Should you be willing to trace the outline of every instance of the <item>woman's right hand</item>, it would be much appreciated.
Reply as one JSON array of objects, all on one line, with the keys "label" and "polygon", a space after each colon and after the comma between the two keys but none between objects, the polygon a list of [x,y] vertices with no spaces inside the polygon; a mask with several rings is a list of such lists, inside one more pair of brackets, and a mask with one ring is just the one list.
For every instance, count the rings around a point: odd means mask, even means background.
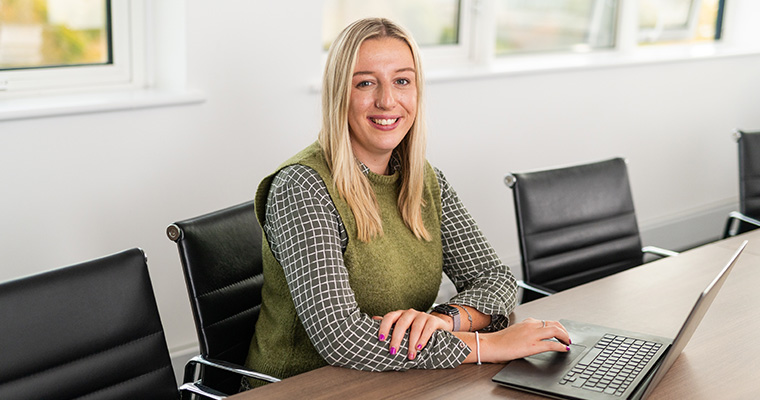
[{"label": "woman's right hand", "polygon": [[381,321],[378,334],[378,340],[385,341],[389,336],[392,327],[393,332],[390,338],[389,351],[394,356],[400,349],[401,342],[408,331],[408,342],[409,348],[407,354],[408,360],[413,360],[419,351],[426,346],[428,341],[436,330],[443,330],[450,329],[448,323],[442,319],[432,315],[412,309],[389,312],[382,317],[376,316],[372,318]]},{"label": "woman's right hand", "polygon": [[[521,322],[517,323],[497,332],[480,334],[480,356],[482,362],[501,363],[548,351],[565,352],[569,351],[571,340],[567,331],[559,322],[547,320],[546,321],[529,318]],[[472,350],[466,361],[476,361],[476,354],[475,337],[467,335],[472,341],[472,345],[465,340]],[[558,339],[556,341],[549,339]]]}]

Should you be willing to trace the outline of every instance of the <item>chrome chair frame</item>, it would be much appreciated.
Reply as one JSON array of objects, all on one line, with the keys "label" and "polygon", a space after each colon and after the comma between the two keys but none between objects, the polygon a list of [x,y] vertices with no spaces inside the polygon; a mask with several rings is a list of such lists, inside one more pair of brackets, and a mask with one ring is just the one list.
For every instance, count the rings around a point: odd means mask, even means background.
[{"label": "chrome chair frame", "polygon": [[[196,330],[202,353],[193,357],[185,365],[184,382],[191,382],[199,375],[202,382],[205,376],[204,368],[208,367],[218,370],[271,383],[280,382],[279,378],[248,369],[238,363],[209,356],[209,353],[217,356],[220,351],[218,344],[219,332],[214,334],[215,339],[211,339],[208,330],[212,321],[223,317],[210,315],[207,296],[205,292],[213,290],[216,296],[223,292],[216,285],[216,278],[226,273],[248,282],[260,260],[256,261],[257,244],[248,241],[260,240],[260,229],[253,213],[254,203],[250,201],[171,224],[166,229],[167,237],[177,244],[196,326]],[[245,328],[250,324],[250,333],[254,332],[255,319],[246,318]],[[222,256],[237,249],[237,253],[229,255],[229,259],[222,259]],[[226,272],[222,269],[216,270],[226,265],[235,269]],[[213,309],[225,313],[230,312],[227,307]],[[210,282],[195,282],[205,276]],[[253,299],[256,293],[249,293],[246,299]],[[224,251],[219,251],[218,244],[223,244]],[[202,274],[212,271],[214,276]],[[225,350],[220,353],[231,355]]]}]

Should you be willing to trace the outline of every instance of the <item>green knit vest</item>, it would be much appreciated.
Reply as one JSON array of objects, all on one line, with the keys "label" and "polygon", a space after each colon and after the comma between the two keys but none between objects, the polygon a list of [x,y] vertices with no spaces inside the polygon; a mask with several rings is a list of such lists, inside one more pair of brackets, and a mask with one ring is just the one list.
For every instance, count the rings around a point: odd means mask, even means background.
[{"label": "green knit vest", "polygon": [[[384,234],[366,243],[358,240],[355,219],[348,205],[341,197],[334,186],[328,166],[318,143],[314,143],[280,166],[277,171],[263,180],[256,193],[255,204],[258,218],[263,227],[267,199],[271,183],[277,172],[288,165],[301,164],[314,169],[324,181],[348,234],[348,244],[343,256],[349,276],[349,282],[361,312],[370,316],[381,316],[390,311],[413,308],[424,312],[434,303],[441,282],[442,252],[440,232],[441,216],[440,189],[433,168],[426,162],[423,199],[426,205],[422,209],[423,221],[432,238],[429,242],[417,239],[404,223],[397,206],[400,184],[400,172],[387,176],[369,173],[368,177],[380,206]],[[262,306],[246,364],[249,368],[281,378],[285,378],[324,366],[325,362],[312,345],[296,312],[282,267],[272,254],[266,238],[263,238],[262,249],[264,283],[262,291]],[[262,382],[251,380],[252,386],[260,386]]]}]

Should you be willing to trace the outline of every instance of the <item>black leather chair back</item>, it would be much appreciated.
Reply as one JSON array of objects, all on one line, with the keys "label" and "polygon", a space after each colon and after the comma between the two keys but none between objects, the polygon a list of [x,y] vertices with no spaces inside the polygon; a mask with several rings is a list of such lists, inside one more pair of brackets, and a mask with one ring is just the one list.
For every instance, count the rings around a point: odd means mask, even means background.
[{"label": "black leather chair back", "polygon": [[179,395],[143,252],[138,249],[132,249],[107,257],[0,284],[0,399],[70,399],[84,397],[91,399],[177,399]]},{"label": "black leather chair back", "polygon": [[[641,242],[628,177],[625,159],[615,158],[606,161],[555,169],[511,174],[515,179],[512,184],[522,262],[523,280],[529,284],[535,284],[558,292],[642,264]],[[539,296],[524,289],[522,302],[530,301]]]},{"label": "black leather chair back", "polygon": [[[174,223],[167,228],[167,235],[177,243],[195,322],[201,354],[210,358],[243,365],[247,355],[261,306],[261,292],[263,281],[261,254],[262,233],[254,212],[254,205],[252,201],[190,219]],[[201,368],[201,379],[204,384],[226,393],[237,393],[240,386],[240,376],[209,368]]]},{"label": "black leather chair back", "polygon": [[[738,137],[740,186],[740,209],[741,213],[751,218],[760,219],[760,132],[741,132]],[[740,222],[739,229],[739,234],[757,228],[754,225]]]}]

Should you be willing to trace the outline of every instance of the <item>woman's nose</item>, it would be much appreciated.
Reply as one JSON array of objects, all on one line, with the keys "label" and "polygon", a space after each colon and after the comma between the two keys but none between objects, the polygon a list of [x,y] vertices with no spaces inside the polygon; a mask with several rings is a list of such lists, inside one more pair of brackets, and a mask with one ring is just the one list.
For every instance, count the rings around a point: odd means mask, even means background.
[{"label": "woman's nose", "polygon": [[395,104],[395,96],[392,87],[389,85],[383,85],[378,88],[377,93],[375,104],[377,108],[385,110],[391,109]]}]

